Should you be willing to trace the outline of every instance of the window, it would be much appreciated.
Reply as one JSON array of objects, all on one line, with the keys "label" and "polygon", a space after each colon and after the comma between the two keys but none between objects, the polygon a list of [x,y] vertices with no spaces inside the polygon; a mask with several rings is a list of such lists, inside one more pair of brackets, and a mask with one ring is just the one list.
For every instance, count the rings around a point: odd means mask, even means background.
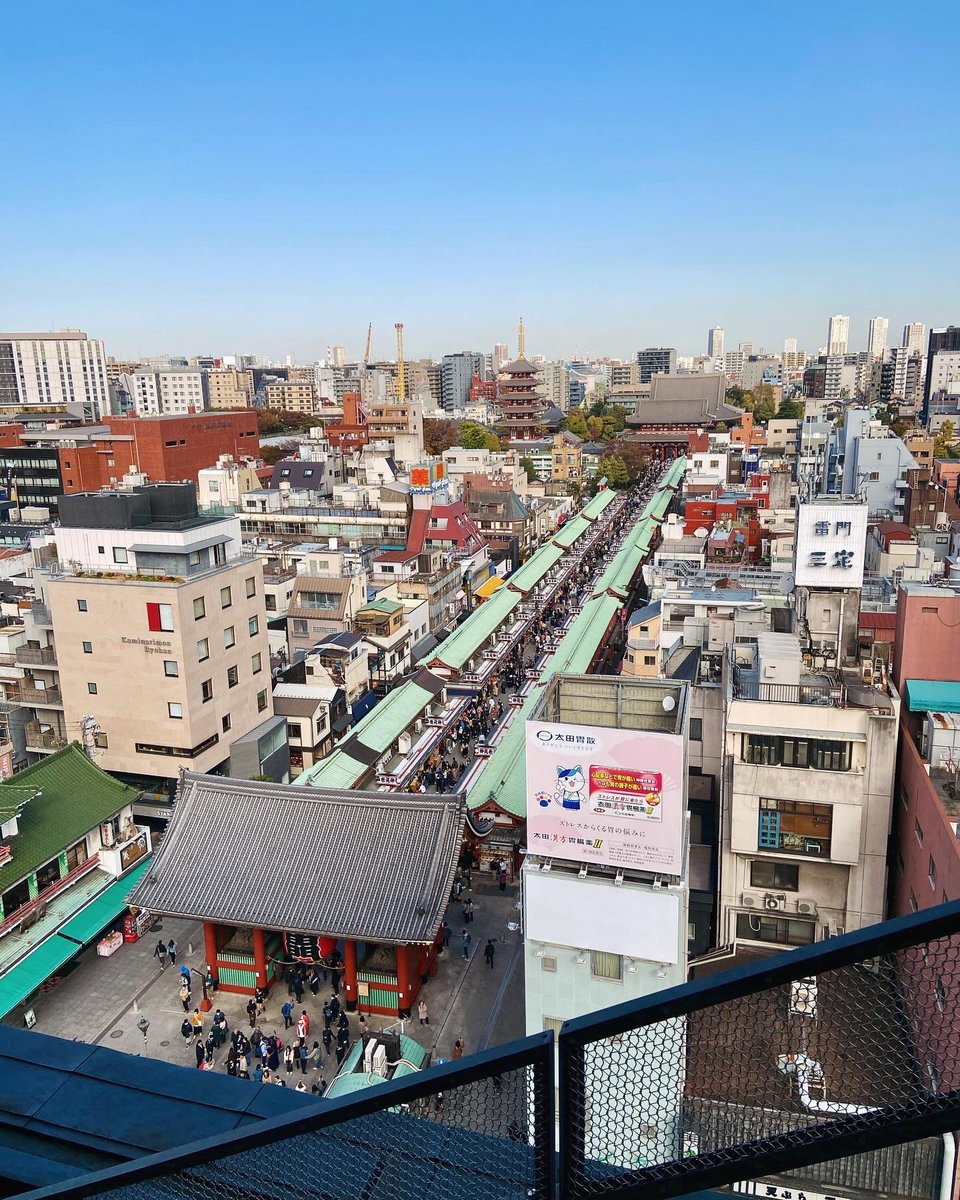
[{"label": "window", "polygon": [[224,629],[224,648],[230,648],[234,646],[236,641],[235,632],[235,627],[231,626]]},{"label": "window", "polygon": [[937,868],[934,858],[930,856],[928,864],[928,880],[932,889],[935,890],[937,883]]},{"label": "window", "polygon": [[257,693],[257,707],[259,712],[264,711],[267,707],[267,692],[265,688]]},{"label": "window", "polygon": [[229,667],[227,670],[227,683],[229,688],[235,687],[238,683],[238,667],[234,665]]},{"label": "window", "polygon": [[161,631],[170,632],[174,631],[173,608],[171,604],[147,603],[148,628],[152,631]]},{"label": "window", "polygon": [[128,562],[128,552],[126,548],[117,546],[113,548],[113,560],[115,563],[124,564]]},{"label": "window", "polygon": [[924,837],[924,833],[919,821],[915,820],[915,827],[914,832],[919,845],[923,846]]},{"label": "window", "polygon": [[649,666],[654,666],[656,663],[656,655],[644,655],[644,665]]},{"label": "window", "polygon": [[702,741],[702,718],[691,718],[689,722],[689,740],[698,742]]},{"label": "window", "polygon": [[256,577],[248,577],[245,581],[245,593],[248,599],[256,595]]},{"label": "window", "polygon": [[337,608],[339,603],[339,595],[329,592],[301,591],[298,598],[303,607],[322,609]]},{"label": "window", "polygon": [[911,911],[914,912],[918,911],[918,903],[915,894],[911,888],[909,895],[909,902]]},{"label": "window", "polygon": [[72,871],[88,859],[86,840],[81,839],[66,851],[66,860],[68,873]]},{"label": "window", "polygon": [[308,634],[308,624],[306,620],[294,618],[292,623],[293,625],[293,634],[296,635],[304,636]]},{"label": "window", "polygon": [[769,799],[761,797],[758,818],[758,845],[760,849],[770,849],[788,853],[819,855],[829,855],[832,826],[832,806],[799,801]]},{"label": "window", "polygon": [[742,740],[742,760],[757,765],[780,765],[795,768],[811,768],[821,770],[850,771],[852,742],[770,735],[744,734]]},{"label": "window", "polygon": [[816,922],[782,917],[764,916],[747,913],[737,914],[736,933],[739,939],[768,942],[791,946],[811,944],[815,940]]},{"label": "window", "polygon": [[294,723],[288,722],[287,728],[288,730],[288,735],[299,740],[301,737],[301,727],[299,723]]},{"label": "window", "polygon": [[195,619],[197,620],[205,617],[205,599],[201,596],[193,600],[193,610]]},{"label": "window", "polygon": [[794,892],[799,890],[799,865],[780,863],[771,861],[757,860],[750,863],[750,887],[760,889],[775,889]]},{"label": "window", "polygon": [[259,630],[259,625],[258,618],[255,616],[249,619],[248,624],[248,632],[250,636],[254,636],[258,634]]},{"label": "window", "polygon": [[220,590],[220,600],[222,609],[226,609],[232,606],[232,592],[230,587],[226,586]]},{"label": "window", "polygon": [[92,654],[93,650],[92,643],[88,641],[83,641],[82,643],[83,653],[88,654]]},{"label": "window", "polygon": [[260,673],[262,669],[262,657],[260,653],[256,653],[251,658],[251,665],[253,675]]},{"label": "window", "polygon": [[594,978],[610,980],[620,982],[622,978],[622,957],[618,954],[596,951],[591,951],[590,957],[591,963],[591,973]]},{"label": "window", "polygon": [[77,602],[78,611],[84,612],[88,611],[87,601],[83,599],[78,599]]},{"label": "window", "polygon": [[106,734],[101,731],[94,733],[94,744],[96,748],[103,749],[108,749],[108,739]]},{"label": "window", "polygon": [[167,706],[168,710],[168,717],[175,719],[182,719],[183,713],[182,704],[178,702],[168,702]]},{"label": "window", "polygon": [[201,689],[202,701],[205,703],[213,699],[214,693],[211,679],[207,679],[201,683]]},{"label": "window", "polygon": [[188,559],[189,566],[197,566],[201,565],[201,551],[194,551],[189,554]]},{"label": "window", "polygon": [[270,593],[265,596],[265,607],[268,612],[275,612],[277,609],[276,597]]},{"label": "window", "polygon": [[226,714],[221,718],[222,732],[228,732],[231,727],[231,719],[230,714]]},{"label": "window", "polygon": [[197,641],[198,662],[202,662],[209,658],[209,641],[206,637]]},{"label": "window", "polygon": [[164,660],[164,674],[168,677],[178,677],[179,673],[178,663],[173,660]]},{"label": "window", "polygon": [[56,882],[61,878],[60,866],[59,859],[54,859],[37,870],[36,877],[38,890],[42,892]]}]

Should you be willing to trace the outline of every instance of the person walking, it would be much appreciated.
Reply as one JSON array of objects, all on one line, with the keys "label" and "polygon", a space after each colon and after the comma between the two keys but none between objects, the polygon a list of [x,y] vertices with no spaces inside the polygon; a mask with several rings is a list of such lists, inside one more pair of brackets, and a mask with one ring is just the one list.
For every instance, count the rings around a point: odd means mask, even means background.
[{"label": "person walking", "polygon": [[284,1047],[283,1058],[284,1064],[287,1074],[291,1074],[294,1070],[295,1056],[293,1049],[289,1043]]},{"label": "person walking", "polygon": [[310,1018],[308,1012],[304,1009],[298,1022],[298,1036],[304,1038],[308,1036],[310,1031]]},{"label": "person walking", "polygon": [[167,957],[167,947],[165,942],[160,937],[154,951],[154,957],[159,959],[161,973],[165,968]]},{"label": "person walking", "polygon": [[173,937],[170,937],[167,947],[167,951],[171,965],[176,965],[178,947]]},{"label": "person walking", "polygon": [[179,991],[179,997],[182,1004],[183,1010],[185,1013],[189,1013],[189,1006],[191,995],[190,990],[186,983],[182,981]]},{"label": "person walking", "polygon": [[190,1022],[196,1038],[199,1039],[202,1037],[203,1029],[203,1018],[198,1008],[195,1008],[190,1017]]},{"label": "person walking", "polygon": [[257,1007],[255,999],[251,997],[246,1006],[246,1012],[247,1012],[251,1029],[255,1028],[257,1012]]},{"label": "person walking", "polygon": [[196,1061],[197,1069],[204,1069],[206,1053],[202,1040],[198,1039],[197,1038],[195,1047]]},{"label": "person walking", "polygon": [[309,1059],[313,1066],[313,1070],[319,1070],[321,1064],[323,1052],[319,1042],[315,1041],[309,1055]]},{"label": "person walking", "polygon": [[418,1004],[418,1012],[419,1022],[421,1026],[430,1024],[429,1018],[428,1009],[425,999],[421,998]]},{"label": "person walking", "polygon": [[489,967],[493,970],[495,950],[495,946],[492,939],[488,939],[484,951],[484,957]]},{"label": "person walking", "polygon": [[281,1014],[284,1020],[284,1028],[289,1029],[293,1023],[293,1017],[294,1007],[293,1003],[288,1000],[281,1008]]},{"label": "person walking", "polygon": [[507,883],[507,871],[505,863],[501,862],[499,874],[499,889],[501,892],[505,892]]},{"label": "person walking", "polygon": [[324,1028],[322,1035],[322,1039],[325,1051],[328,1057],[332,1053],[333,1035],[329,1025]]},{"label": "person walking", "polygon": [[180,1029],[185,1045],[189,1045],[189,1044],[193,1038],[193,1030],[188,1018],[185,1016],[180,1028]]},{"label": "person walking", "polygon": [[462,956],[464,960],[468,960],[471,941],[471,934],[464,928],[461,935],[462,941]]},{"label": "person walking", "polygon": [[443,945],[445,949],[449,947],[452,934],[452,932],[448,922],[444,919],[443,926]]},{"label": "person walking", "polygon": [[323,1012],[323,1016],[325,1028],[328,1030],[333,1018],[333,1009],[332,1005],[329,1001],[324,1005]]},{"label": "person walking", "polygon": [[465,923],[469,924],[474,920],[474,904],[472,898],[468,896],[463,905],[463,914]]},{"label": "person walking", "polygon": [[463,1039],[458,1037],[455,1041],[451,1057],[455,1061],[461,1059],[464,1054],[465,1047]]}]

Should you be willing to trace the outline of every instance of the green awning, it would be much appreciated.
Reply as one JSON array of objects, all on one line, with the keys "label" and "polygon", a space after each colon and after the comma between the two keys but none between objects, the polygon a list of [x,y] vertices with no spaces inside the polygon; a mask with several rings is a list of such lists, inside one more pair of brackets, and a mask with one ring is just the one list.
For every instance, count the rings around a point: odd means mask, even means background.
[{"label": "green awning", "polygon": [[33,993],[61,966],[79,952],[80,948],[76,943],[54,934],[35,948],[19,962],[4,973],[0,981],[0,1016],[4,1016]]},{"label": "green awning", "polygon": [[908,679],[906,683],[905,694],[909,711],[945,712],[960,713],[960,682],[916,679]]},{"label": "green awning", "polygon": [[58,931],[59,935],[83,946],[97,936],[106,925],[123,912],[127,905],[127,899],[152,862],[149,858],[124,876],[110,884],[89,903],[66,922]]}]

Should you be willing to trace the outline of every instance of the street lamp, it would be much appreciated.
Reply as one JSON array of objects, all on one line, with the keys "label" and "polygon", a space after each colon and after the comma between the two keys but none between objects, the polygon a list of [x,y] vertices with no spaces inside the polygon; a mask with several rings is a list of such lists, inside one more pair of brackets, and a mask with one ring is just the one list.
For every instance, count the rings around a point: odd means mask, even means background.
[{"label": "street lamp", "polygon": [[137,1025],[143,1036],[144,1042],[144,1055],[147,1051],[147,1035],[150,1023],[145,1015],[141,1015]]}]

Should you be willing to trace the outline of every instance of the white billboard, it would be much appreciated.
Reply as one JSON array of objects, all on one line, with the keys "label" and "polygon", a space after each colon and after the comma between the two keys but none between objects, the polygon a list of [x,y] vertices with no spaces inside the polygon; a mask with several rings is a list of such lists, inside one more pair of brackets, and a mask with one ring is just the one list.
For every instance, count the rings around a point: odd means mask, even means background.
[{"label": "white billboard", "polygon": [[860,588],[863,580],[868,507],[863,504],[810,503],[797,505],[795,549],[796,560],[795,581],[797,585],[815,587]]},{"label": "white billboard", "polygon": [[683,737],[671,734],[528,720],[526,728],[527,831],[529,850],[537,855],[680,875],[682,868],[685,807]]}]

